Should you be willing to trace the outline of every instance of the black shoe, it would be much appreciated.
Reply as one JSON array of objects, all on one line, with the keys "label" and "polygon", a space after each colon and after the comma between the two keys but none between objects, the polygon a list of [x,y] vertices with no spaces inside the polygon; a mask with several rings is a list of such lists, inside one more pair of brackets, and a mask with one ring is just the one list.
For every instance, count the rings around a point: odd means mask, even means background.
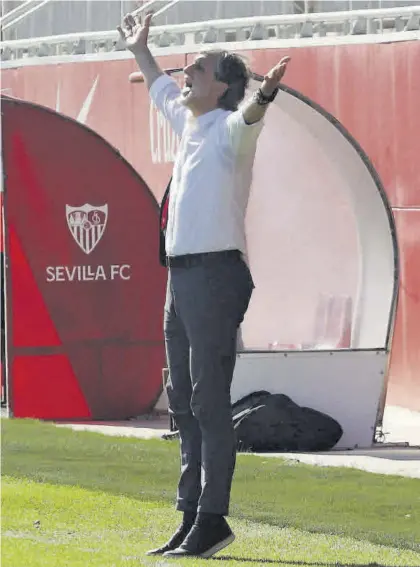
[{"label": "black shoe", "polygon": [[206,559],[210,557],[230,544],[234,541],[235,537],[226,520],[222,517],[218,523],[211,524],[196,522],[182,544],[176,549],[164,553],[164,557],[184,557],[188,556],[199,557]]},{"label": "black shoe", "polygon": [[190,531],[192,527],[192,523],[183,522],[168,542],[161,547],[148,551],[145,555],[161,555],[172,550],[174,550],[180,546]]}]

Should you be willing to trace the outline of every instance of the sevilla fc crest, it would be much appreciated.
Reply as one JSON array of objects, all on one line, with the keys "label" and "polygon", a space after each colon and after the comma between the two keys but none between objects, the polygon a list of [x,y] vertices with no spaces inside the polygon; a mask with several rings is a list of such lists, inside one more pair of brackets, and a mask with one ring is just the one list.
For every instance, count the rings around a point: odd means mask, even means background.
[{"label": "sevilla fc crest", "polygon": [[69,229],[74,239],[82,250],[87,254],[91,253],[99,242],[104,232],[106,226],[108,214],[108,204],[97,207],[87,204],[80,207],[75,207],[66,205],[66,216]]}]

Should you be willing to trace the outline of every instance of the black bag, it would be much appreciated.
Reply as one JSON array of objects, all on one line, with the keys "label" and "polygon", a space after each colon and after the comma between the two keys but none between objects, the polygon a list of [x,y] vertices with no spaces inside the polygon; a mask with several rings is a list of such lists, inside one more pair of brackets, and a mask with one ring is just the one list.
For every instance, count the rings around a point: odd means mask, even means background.
[{"label": "black bag", "polygon": [[282,394],[270,394],[266,392],[255,392],[236,402],[233,407],[234,411],[233,421],[237,440],[237,451],[267,452],[271,451],[288,452],[324,451],[332,449],[342,436],[343,432],[339,423],[328,415],[310,408],[299,406],[288,397]]}]

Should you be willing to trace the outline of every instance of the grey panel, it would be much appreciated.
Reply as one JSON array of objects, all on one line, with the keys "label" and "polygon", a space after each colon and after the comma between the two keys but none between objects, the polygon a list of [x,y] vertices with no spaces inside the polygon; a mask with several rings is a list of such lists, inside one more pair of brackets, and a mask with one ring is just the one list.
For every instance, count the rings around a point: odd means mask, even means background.
[{"label": "grey panel", "polygon": [[[181,0],[155,18],[158,25],[221,19],[293,13],[337,11],[353,9],[395,7],[417,5],[419,0],[345,0],[339,1],[321,0],[294,0]],[[9,40],[62,34],[86,31],[98,31],[115,29],[123,15],[144,4],[145,0],[54,0],[22,20],[15,26],[2,32],[2,39]],[[1,3],[3,14],[24,3],[21,1],[6,0]],[[155,12],[170,4],[170,0],[159,0],[152,6]]]}]

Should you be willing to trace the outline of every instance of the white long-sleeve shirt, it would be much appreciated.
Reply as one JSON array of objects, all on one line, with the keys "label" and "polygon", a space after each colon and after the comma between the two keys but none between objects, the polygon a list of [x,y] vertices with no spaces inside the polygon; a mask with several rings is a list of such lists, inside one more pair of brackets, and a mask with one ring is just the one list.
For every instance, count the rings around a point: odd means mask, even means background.
[{"label": "white long-sleeve shirt", "polygon": [[178,154],[173,169],[166,233],[166,251],[169,257],[195,253],[237,249],[246,254],[245,217],[249,196],[257,139],[263,124],[262,120],[250,126],[246,124],[240,110],[234,112],[217,109],[195,118],[179,100],[181,91],[174,79],[162,74],[151,86],[150,95],[157,108],[161,111],[181,140]]}]

